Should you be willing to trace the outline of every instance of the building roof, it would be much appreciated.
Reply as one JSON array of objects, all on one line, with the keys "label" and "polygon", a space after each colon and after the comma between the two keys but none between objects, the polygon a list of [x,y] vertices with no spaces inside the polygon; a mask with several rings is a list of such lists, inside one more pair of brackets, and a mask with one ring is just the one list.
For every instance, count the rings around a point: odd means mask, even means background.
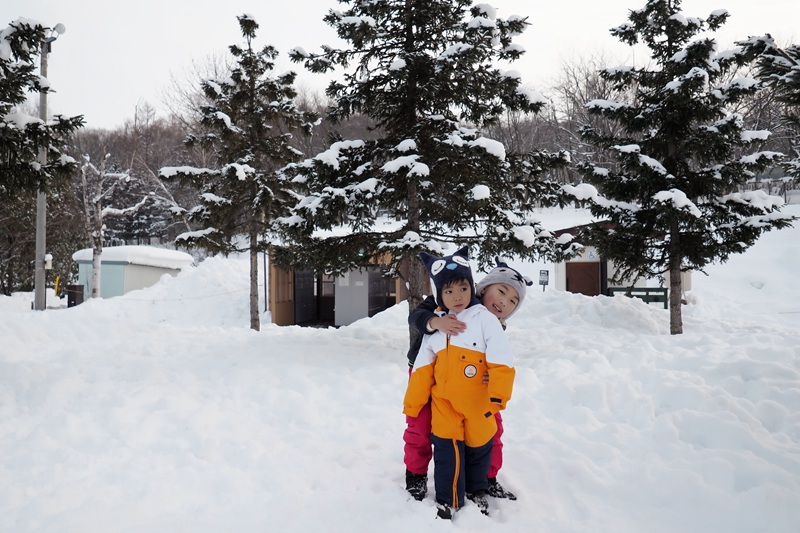
[{"label": "building roof", "polygon": [[[148,246],[125,245],[127,246],[104,247],[101,256],[101,262],[109,263],[110,262],[176,269],[181,269],[191,264],[194,260],[192,256],[186,253],[175,250]],[[87,248],[77,251],[72,255],[72,259],[77,262],[92,262],[93,248]]]}]

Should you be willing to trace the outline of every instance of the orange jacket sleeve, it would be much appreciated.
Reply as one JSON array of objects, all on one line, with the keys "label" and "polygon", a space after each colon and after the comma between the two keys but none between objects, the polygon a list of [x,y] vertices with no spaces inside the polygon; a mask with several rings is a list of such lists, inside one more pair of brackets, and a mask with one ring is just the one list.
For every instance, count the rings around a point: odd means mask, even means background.
[{"label": "orange jacket sleeve", "polygon": [[432,350],[428,347],[426,341],[423,344],[418,355],[410,377],[404,400],[404,406],[403,413],[409,416],[416,417],[424,406],[430,401],[431,391],[434,384],[434,370],[436,357]]}]

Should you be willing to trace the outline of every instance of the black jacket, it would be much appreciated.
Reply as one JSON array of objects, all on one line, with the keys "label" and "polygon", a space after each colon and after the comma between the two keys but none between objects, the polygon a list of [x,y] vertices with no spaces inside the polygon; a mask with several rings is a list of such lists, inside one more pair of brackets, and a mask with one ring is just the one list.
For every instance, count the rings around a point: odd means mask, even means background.
[{"label": "black jacket", "polygon": [[418,334],[410,348],[407,355],[409,366],[413,366],[419,351],[424,336],[427,332],[427,323],[435,315],[434,311],[438,308],[434,295],[430,295],[423,301],[409,314],[408,323],[410,327],[416,329]]}]

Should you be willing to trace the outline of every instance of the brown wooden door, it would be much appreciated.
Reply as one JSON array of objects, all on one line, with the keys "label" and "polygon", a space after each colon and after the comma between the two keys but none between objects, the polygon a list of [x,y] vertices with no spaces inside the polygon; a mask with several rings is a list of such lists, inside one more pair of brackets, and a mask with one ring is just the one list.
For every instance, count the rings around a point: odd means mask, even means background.
[{"label": "brown wooden door", "polygon": [[573,293],[583,294],[589,296],[596,296],[601,294],[601,287],[600,262],[568,262],[566,265],[566,290]]}]

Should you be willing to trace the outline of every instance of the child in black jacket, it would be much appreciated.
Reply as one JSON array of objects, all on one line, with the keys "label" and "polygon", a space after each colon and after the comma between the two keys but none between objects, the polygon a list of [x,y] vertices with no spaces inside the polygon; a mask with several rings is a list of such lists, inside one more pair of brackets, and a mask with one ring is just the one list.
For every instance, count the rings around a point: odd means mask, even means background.
[{"label": "child in black jacket", "polygon": [[[406,489],[416,500],[422,500],[427,492],[427,471],[432,456],[430,403],[415,417],[407,417],[407,427],[404,433],[404,460],[406,467]],[[501,322],[505,330],[505,320],[514,314],[524,300],[527,287],[533,283],[496,257],[496,267],[477,283],[476,294],[481,301]],[[437,316],[434,312],[438,307],[434,296],[428,296],[421,304],[410,313],[408,321],[410,326],[415,328],[421,333],[408,351],[409,372],[413,366],[420,348],[424,334],[429,334],[438,330],[453,336],[463,332],[465,325],[452,315]],[[491,463],[489,471],[489,485],[488,494],[494,497],[515,500],[516,496],[502,487],[495,478],[502,465],[502,417],[498,412],[495,416],[498,429],[493,440]]]}]

